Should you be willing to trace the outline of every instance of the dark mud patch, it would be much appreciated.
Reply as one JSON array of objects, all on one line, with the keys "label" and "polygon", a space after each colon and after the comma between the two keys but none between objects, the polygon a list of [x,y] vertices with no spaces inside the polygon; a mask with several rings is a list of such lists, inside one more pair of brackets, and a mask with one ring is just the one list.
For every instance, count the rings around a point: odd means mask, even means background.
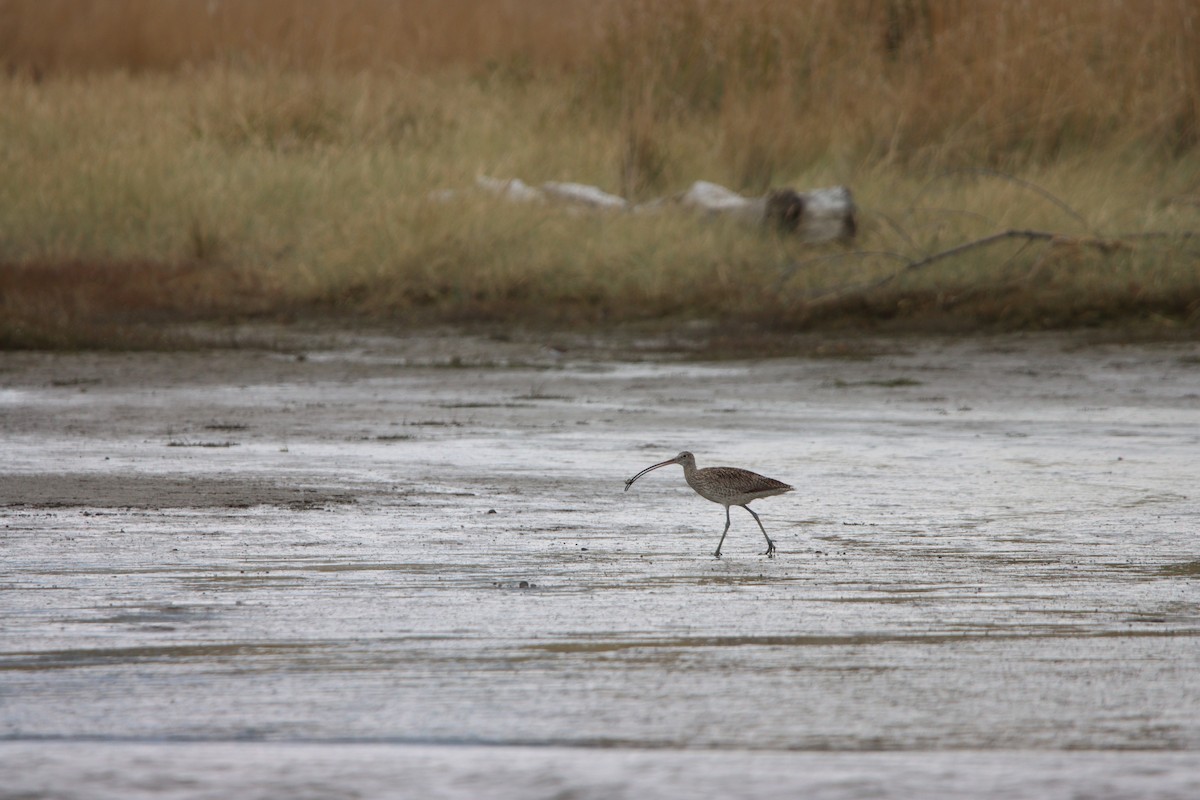
[{"label": "dark mud patch", "polygon": [[253,479],[176,478],[155,476],[78,474],[66,473],[36,474],[0,475],[0,507],[59,508],[67,507],[164,509],[173,508],[246,508],[258,505],[282,506],[296,509],[317,508],[331,504],[355,503],[355,497],[343,491],[333,491],[319,487],[293,486]]},{"label": "dark mud patch", "polygon": [[1159,569],[1160,574],[1165,576],[1180,577],[1200,577],[1200,560],[1165,565]]}]

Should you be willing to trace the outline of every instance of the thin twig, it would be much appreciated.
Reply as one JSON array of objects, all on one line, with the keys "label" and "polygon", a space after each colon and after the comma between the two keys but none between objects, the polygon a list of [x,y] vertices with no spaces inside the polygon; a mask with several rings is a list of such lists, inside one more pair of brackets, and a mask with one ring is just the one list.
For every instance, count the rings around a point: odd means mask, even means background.
[{"label": "thin twig", "polygon": [[922,252],[922,249],[907,232],[902,226],[888,215],[878,211],[870,211],[871,215],[880,218],[886,223],[916,252]]},{"label": "thin twig", "polygon": [[896,271],[873,282],[838,289],[808,298],[809,303],[823,302],[857,292],[872,291],[889,283],[902,275],[972,250],[988,246],[1009,239],[1024,239],[1026,246],[1034,241],[1054,242],[1094,248],[1107,254],[1121,248],[1124,244],[1118,239],[1072,236],[1048,231],[1010,229],[964,243],[915,260],[907,260],[895,253],[885,251],[838,254],[792,265],[792,272],[807,263],[857,255],[880,255],[906,261],[904,265]]},{"label": "thin twig", "polygon": [[960,168],[946,171],[934,177],[924,185],[914,198],[911,205],[915,206],[916,201],[934,182],[956,174],[971,174],[981,176],[999,178],[1008,181],[1031,191],[1039,195],[1079,222],[1087,230],[1093,230],[1086,220],[1079,212],[1062,200],[1044,188],[1030,181],[996,170],[988,168]]},{"label": "thin twig", "polygon": [[[912,271],[973,249],[986,246],[1005,239],[1016,238],[1023,238],[1029,241],[1049,241],[1063,237],[1059,234],[1044,231],[1028,230],[1015,230],[1011,229],[967,242],[911,262],[905,265],[901,272]],[[889,280],[894,276],[889,276]]]}]

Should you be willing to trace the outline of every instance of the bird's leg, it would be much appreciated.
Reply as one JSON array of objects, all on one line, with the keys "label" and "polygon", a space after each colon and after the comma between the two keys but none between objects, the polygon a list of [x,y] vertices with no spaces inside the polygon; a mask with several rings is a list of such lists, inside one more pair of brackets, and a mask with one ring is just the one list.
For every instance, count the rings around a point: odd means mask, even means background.
[{"label": "bird's leg", "polygon": [[747,504],[741,507],[743,507],[753,516],[763,533],[768,545],[768,549],[762,554],[771,558],[775,558],[775,545],[771,538],[767,535],[759,517]]},{"label": "bird's leg", "polygon": [[726,505],[726,514],[727,516],[726,525],[719,543],[714,555],[716,558],[721,559],[721,548],[726,535],[730,526],[730,520],[729,507]]}]

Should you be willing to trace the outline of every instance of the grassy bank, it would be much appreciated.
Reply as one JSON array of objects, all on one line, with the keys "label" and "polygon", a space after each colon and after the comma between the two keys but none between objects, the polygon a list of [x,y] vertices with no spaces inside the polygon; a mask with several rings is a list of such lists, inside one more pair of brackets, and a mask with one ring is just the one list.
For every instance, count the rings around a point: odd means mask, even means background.
[{"label": "grassy bank", "polygon": [[[1188,2],[1069,3],[835,2],[749,4],[674,0],[659,3],[423,2],[20,2],[0,0],[0,175],[0,343],[9,346],[137,343],[161,320],[329,316],[415,323],[478,320],[555,325],[700,318],[786,330],[841,326],[929,329],[1019,328],[1138,323],[1193,330],[1200,321],[1200,241],[1173,234],[1200,229],[1200,4]],[[670,194],[704,178],[753,194],[774,186],[850,185],[861,207],[860,236],[852,245],[811,246],[767,232],[678,213],[581,215],[546,206],[505,204],[471,188],[478,175],[587,182],[635,200]],[[910,269],[931,254],[1008,228],[1058,233],[1054,241],[1012,238]],[[459,189],[450,201],[432,202],[430,194]]]}]

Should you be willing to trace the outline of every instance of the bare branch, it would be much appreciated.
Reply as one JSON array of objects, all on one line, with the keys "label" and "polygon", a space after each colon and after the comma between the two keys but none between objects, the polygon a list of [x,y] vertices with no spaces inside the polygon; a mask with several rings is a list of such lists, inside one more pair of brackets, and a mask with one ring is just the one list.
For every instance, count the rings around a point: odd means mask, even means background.
[{"label": "bare branch", "polygon": [[918,198],[934,183],[944,178],[957,174],[964,174],[998,178],[1005,180],[1035,193],[1042,197],[1079,222],[1086,230],[1091,231],[1092,227],[1082,215],[1064,201],[1042,187],[1030,181],[996,170],[988,168],[961,168],[944,172],[933,178],[924,185],[913,200],[913,207]]},{"label": "bare branch", "polygon": [[[809,303],[829,301],[852,293],[874,290],[888,284],[900,276],[969,251],[989,246],[1005,240],[1020,239],[1025,241],[1023,248],[1033,242],[1046,242],[1092,248],[1106,254],[1129,247],[1121,238],[1106,238],[1087,236],[1073,236],[1049,231],[1011,229],[964,243],[915,260],[906,260],[898,254],[886,251],[876,252],[860,251],[823,257],[790,265],[790,270],[779,284],[804,265],[837,258],[876,255],[905,261],[904,265],[894,272],[875,281],[855,286],[843,287],[808,298]],[[1200,236],[1200,232],[1162,232],[1161,236],[1186,239]],[[1140,238],[1160,238],[1156,233],[1135,234]]]},{"label": "bare branch", "polygon": [[1010,229],[1002,232],[967,242],[906,264],[902,271],[912,271],[967,251],[986,246],[1002,240],[1014,238],[1023,238],[1029,241],[1049,241],[1063,237],[1059,234],[1050,232],[1029,230],[1014,230]]}]

